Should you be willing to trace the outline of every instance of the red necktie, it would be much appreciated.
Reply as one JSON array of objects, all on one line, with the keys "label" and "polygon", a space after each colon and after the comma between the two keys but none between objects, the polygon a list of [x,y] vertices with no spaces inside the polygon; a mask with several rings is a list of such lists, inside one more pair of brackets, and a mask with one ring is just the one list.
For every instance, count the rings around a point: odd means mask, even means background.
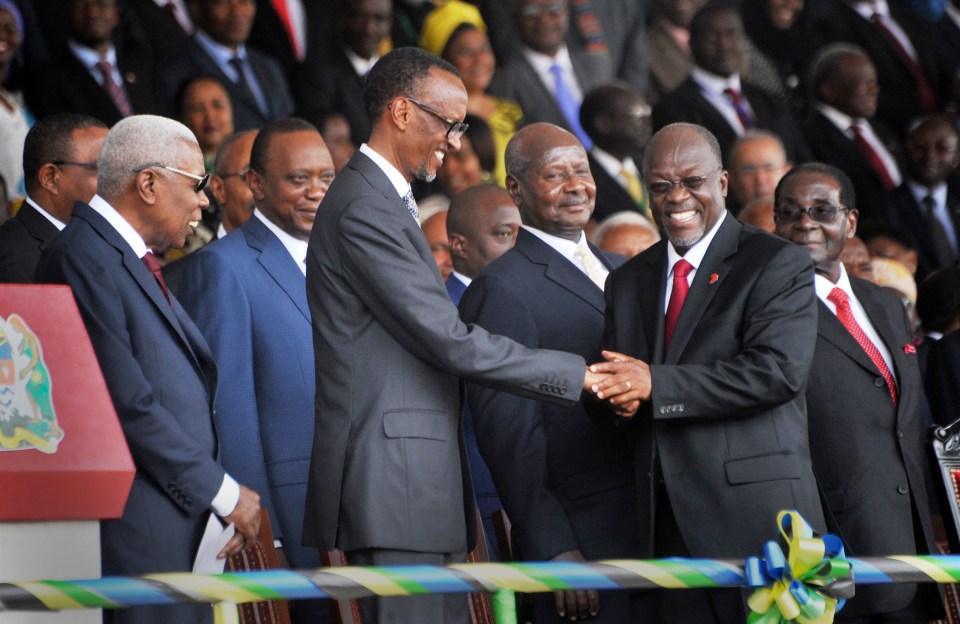
[{"label": "red necktie", "polygon": [[751,116],[739,91],[732,88],[726,88],[723,92],[731,102],[742,125],[745,130],[751,129],[754,125]]},{"label": "red necktie", "polygon": [[673,267],[673,286],[665,317],[664,332],[664,351],[667,352],[683,305],[689,290],[687,277],[693,269],[692,265],[684,259],[679,259]]},{"label": "red necktie", "polygon": [[868,159],[872,167],[881,179],[884,190],[889,191],[896,187],[894,180],[880,156],[870,143],[866,139],[858,125],[855,123],[849,126],[854,135],[855,144]]},{"label": "red necktie", "polygon": [[826,298],[836,305],[836,316],[866,353],[886,381],[894,406],[896,406],[898,401],[896,382],[893,375],[876,346],[865,333],[856,320],[851,309],[846,292],[835,286]]},{"label": "red necktie", "polygon": [[871,21],[879,28],[884,37],[904,64],[914,79],[918,88],[924,110],[933,112],[937,107],[937,98],[920,65],[885,23],[885,19],[879,14],[874,14]]},{"label": "red necktie", "polygon": [[152,274],[160,286],[168,302],[172,306],[171,298],[163,277],[160,264],[153,254],[152,252],[147,252],[141,259],[148,269]]},{"label": "red necktie", "polygon": [[105,60],[101,60],[94,65],[98,71],[102,74],[103,78],[102,86],[108,93],[111,99],[122,117],[128,117],[132,115],[133,111],[130,104],[124,89],[113,79],[112,68],[111,64]]}]

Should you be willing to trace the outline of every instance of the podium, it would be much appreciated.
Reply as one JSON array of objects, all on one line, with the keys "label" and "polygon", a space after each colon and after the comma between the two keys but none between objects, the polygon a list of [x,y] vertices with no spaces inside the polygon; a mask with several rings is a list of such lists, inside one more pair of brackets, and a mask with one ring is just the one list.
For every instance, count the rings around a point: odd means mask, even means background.
[{"label": "podium", "polygon": [[[134,476],[135,468],[93,350],[71,292],[68,286],[0,284],[0,475],[0,544],[4,544],[0,564],[0,581],[25,581],[47,579],[95,578],[100,576],[99,520],[121,517]],[[0,624],[97,623],[103,621],[100,610],[55,613],[0,613]]]}]

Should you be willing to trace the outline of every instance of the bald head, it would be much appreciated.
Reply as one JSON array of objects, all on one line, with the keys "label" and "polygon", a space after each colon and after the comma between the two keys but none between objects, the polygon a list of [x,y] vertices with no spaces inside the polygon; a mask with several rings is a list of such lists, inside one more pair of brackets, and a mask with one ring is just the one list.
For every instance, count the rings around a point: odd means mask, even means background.
[{"label": "bald head", "polygon": [[757,199],[748,204],[738,215],[738,219],[743,223],[748,224],[761,229],[770,233],[774,233],[776,228],[774,216],[774,201],[772,197]]},{"label": "bald head", "polygon": [[492,261],[514,246],[521,219],[519,211],[508,193],[497,185],[481,185],[464,190],[452,202],[447,214],[447,233],[454,270],[472,279]]},{"label": "bald head", "polygon": [[777,184],[790,167],[782,141],[775,134],[764,131],[754,131],[737,140],[730,151],[730,187],[734,198],[742,207],[760,198],[772,198]]}]

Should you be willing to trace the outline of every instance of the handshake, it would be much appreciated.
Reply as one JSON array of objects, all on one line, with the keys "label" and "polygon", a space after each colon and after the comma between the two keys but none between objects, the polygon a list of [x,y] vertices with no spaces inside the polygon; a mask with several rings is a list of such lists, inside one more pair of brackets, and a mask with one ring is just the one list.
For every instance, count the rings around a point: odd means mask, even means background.
[{"label": "handshake", "polygon": [[617,416],[624,418],[632,418],[637,412],[642,402],[649,399],[651,394],[651,378],[649,365],[644,362],[616,352],[601,351],[605,361],[587,366],[583,389],[598,400],[606,402]]}]

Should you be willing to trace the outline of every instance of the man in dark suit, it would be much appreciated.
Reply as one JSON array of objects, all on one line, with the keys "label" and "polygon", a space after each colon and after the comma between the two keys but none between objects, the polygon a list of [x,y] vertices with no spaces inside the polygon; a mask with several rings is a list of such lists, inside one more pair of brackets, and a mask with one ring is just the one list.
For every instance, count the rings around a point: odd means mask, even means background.
[{"label": "man in dark suit", "polygon": [[877,69],[877,78],[880,89],[877,117],[902,138],[909,120],[922,114],[937,111],[941,103],[948,102],[956,59],[943,54],[937,30],[906,7],[892,6],[885,0],[831,0],[829,9],[816,20],[817,30],[825,42],[846,42],[862,47]]},{"label": "man in dark suit", "polygon": [[744,63],[746,47],[742,20],[735,9],[720,5],[711,5],[699,11],[692,20],[690,30],[690,45],[695,65],[690,75],[678,88],[664,96],[653,108],[653,126],[655,130],[675,122],[687,122],[704,126],[715,135],[720,145],[724,163],[729,163],[729,151],[736,139],[750,129],[759,128],[771,131],[781,137],[791,162],[801,162],[809,158],[809,150],[790,114],[787,104],[777,97],[742,80],[739,72]]},{"label": "man in dark suit", "polygon": [[[603,280],[625,259],[601,251],[588,243],[582,229],[592,214],[596,191],[583,147],[572,134],[553,125],[540,123],[527,126],[516,134],[506,148],[507,187],[524,220],[515,247],[485,268],[471,284],[460,303],[461,318],[529,346],[552,348],[578,354],[588,360],[596,357],[603,325]],[[638,557],[638,544],[634,524],[634,492],[629,440],[612,427],[601,429],[592,422],[580,404],[562,409],[471,383],[467,393],[475,423],[479,447],[490,469],[511,525],[520,560],[579,561]],[[626,593],[608,593],[600,600],[597,592],[568,592],[532,597],[533,622],[558,622],[565,618],[609,622],[637,621],[640,614],[631,614]]]},{"label": "man in dark suit", "polygon": [[[138,576],[152,573],[191,570],[203,530],[214,513],[228,523],[235,523],[237,531],[220,555],[238,551],[246,540],[256,540],[259,527],[259,495],[237,482],[219,465],[217,432],[212,412],[218,374],[204,339],[177,300],[167,292],[153,253],[184,245],[192,220],[197,220],[208,201],[202,191],[205,181],[202,153],[192,133],[180,123],[160,117],[134,116],[116,124],[106,138],[98,162],[98,192],[89,203],[77,203],[68,226],[48,247],[37,269],[37,283],[65,283],[72,288],[137,470],[122,518],[100,523],[103,576]],[[108,622],[197,622],[209,620],[210,608],[200,604],[110,610],[104,613]]]},{"label": "man in dark suit", "polygon": [[141,40],[154,56],[154,60],[159,62],[177,53],[188,44],[190,35],[196,31],[185,0],[124,0],[121,16],[121,24],[134,36]]},{"label": "man in dark suit", "polygon": [[812,72],[812,87],[815,100],[813,109],[802,125],[815,159],[841,169],[852,181],[863,221],[868,222],[882,218],[882,213],[875,205],[875,200],[885,192],[898,186],[902,180],[899,143],[894,134],[874,118],[880,91],[875,66],[862,49],[846,44],[834,44],[823,49],[816,59]]},{"label": "man in dark suit", "polygon": [[936,342],[930,349],[925,385],[929,398],[935,421],[942,426],[946,426],[960,419],[960,332],[954,331]]},{"label": "man in dark suit", "polygon": [[319,125],[323,117],[337,113],[344,115],[349,123],[351,137],[357,144],[365,141],[370,137],[371,125],[363,107],[363,87],[366,76],[379,59],[379,49],[382,39],[389,34],[392,24],[392,3],[388,0],[346,0],[337,13],[338,35],[336,39],[339,45],[325,58],[312,61],[304,73],[301,88],[304,100],[300,105],[306,117]]},{"label": "man in dark suit", "polygon": [[59,51],[53,54],[49,62],[26,79],[25,95],[30,109],[38,118],[57,112],[72,112],[96,117],[109,126],[132,114],[152,113],[160,110],[153,78],[153,52],[118,28],[119,16],[116,0],[71,0],[67,3],[69,38]]},{"label": "man in dark suit", "polygon": [[[453,199],[447,212],[446,223],[449,248],[453,271],[445,280],[447,291],[454,305],[459,305],[461,298],[474,277],[484,268],[514,246],[521,221],[520,213],[507,191],[497,185],[487,184],[468,188]],[[492,517],[494,512],[502,508],[491,474],[479,451],[473,417],[465,406],[463,418],[464,436],[474,492],[481,517],[491,560],[497,560],[500,550]]]},{"label": "man in dark suit", "polygon": [[[269,509],[275,539],[282,542],[282,552],[293,569],[319,567],[319,552],[300,545],[313,428],[314,368],[310,319],[304,279],[307,242],[317,209],[334,175],[332,159],[315,127],[294,117],[268,122],[255,139],[247,175],[257,208],[236,235],[228,236],[183,259],[176,294],[208,343],[221,376],[215,408],[224,468],[262,494],[262,503]],[[297,622],[317,621],[299,612],[305,603],[296,602],[292,619]]]},{"label": "man in dark suit", "polygon": [[167,109],[172,115],[176,108],[175,98],[183,82],[197,75],[206,74],[217,78],[225,85],[232,105],[235,130],[258,129],[270,120],[291,115],[295,109],[289,86],[280,67],[275,60],[260,52],[248,49],[246,43],[249,36],[256,10],[254,0],[239,0],[228,2],[213,0],[189,0],[188,4],[197,29],[190,42],[177,55],[166,60],[160,73],[160,80]]},{"label": "man in dark suit", "polygon": [[[814,361],[805,392],[814,469],[823,494],[829,530],[843,538],[849,556],[877,556],[891,552],[907,555],[935,554],[924,474],[924,431],[918,410],[923,398],[917,358],[904,308],[895,297],[869,282],[848,276],[840,259],[845,241],[855,235],[858,216],[852,182],[837,167],[811,162],[794,169],[783,178],[776,191],[775,214],[778,235],[805,249],[814,261],[818,307],[818,325]],[[859,587],[837,619],[846,622],[925,622],[942,617],[935,588],[900,584],[884,588]]]},{"label": "man in dark suit", "polygon": [[651,109],[640,94],[623,83],[613,83],[595,88],[586,95],[580,110],[580,118],[583,128],[593,141],[593,145],[588,154],[590,169],[596,185],[596,208],[591,218],[599,223],[614,213],[625,211],[637,212],[650,220],[649,202],[641,182],[639,169],[634,161],[634,156],[640,157],[651,135],[650,117]]},{"label": "man in dark suit", "polygon": [[[418,222],[419,214],[410,189],[411,179],[433,180],[448,151],[458,149],[467,105],[467,94],[453,67],[419,48],[400,48],[381,58],[366,79],[365,106],[374,126],[369,144],[363,144],[331,186],[321,206],[311,235],[307,261],[307,293],[313,320],[317,383],[316,418],[304,533],[304,544],[346,550],[349,562],[361,565],[428,563],[441,564],[465,560],[474,506],[460,429],[461,401],[460,377],[512,390],[526,396],[569,405],[579,396],[578,389],[596,382],[579,355],[532,350],[459,321]],[[465,622],[466,598],[437,596],[363,599],[364,622]]]},{"label": "man in dark suit", "polygon": [[937,269],[955,265],[960,255],[960,199],[955,188],[948,184],[948,179],[960,163],[960,136],[951,119],[943,116],[924,117],[913,123],[908,133],[905,149],[906,180],[900,186],[879,198],[877,205],[889,224],[908,231],[918,242],[918,258],[917,277],[919,282]]},{"label": "man in dark suit", "polygon": [[69,222],[74,202],[91,200],[96,192],[97,157],[107,132],[106,126],[97,119],[74,114],[63,113],[51,115],[39,121],[28,133],[24,143],[23,165],[27,195],[18,213],[0,226],[0,283],[32,283],[36,266],[45,247]]},{"label": "man in dark suit", "polygon": [[609,51],[590,52],[568,46],[564,41],[570,25],[570,12],[566,2],[545,2],[541,0],[519,0],[511,4],[513,11],[513,24],[522,43],[521,49],[497,70],[490,86],[490,93],[518,102],[523,110],[525,123],[548,122],[573,132],[588,149],[592,143],[580,124],[579,109],[584,95],[593,88],[612,80],[615,74],[615,68]]},{"label": "man in dark suit", "polygon": [[[704,127],[674,123],[655,134],[644,155],[643,170],[654,216],[665,238],[612,273],[606,283],[606,321],[602,343],[608,363],[591,366],[598,372],[621,372],[591,389],[633,431],[641,557],[683,556],[737,559],[754,553],[767,538],[780,509],[797,509],[818,532],[826,528],[810,459],[803,388],[811,365],[816,332],[816,313],[811,258],[797,247],[737,221],[723,208],[728,183],[716,140]],[[745,618],[739,590],[660,592],[663,622],[737,622]],[[610,391],[627,391],[620,397],[609,397]]]}]

